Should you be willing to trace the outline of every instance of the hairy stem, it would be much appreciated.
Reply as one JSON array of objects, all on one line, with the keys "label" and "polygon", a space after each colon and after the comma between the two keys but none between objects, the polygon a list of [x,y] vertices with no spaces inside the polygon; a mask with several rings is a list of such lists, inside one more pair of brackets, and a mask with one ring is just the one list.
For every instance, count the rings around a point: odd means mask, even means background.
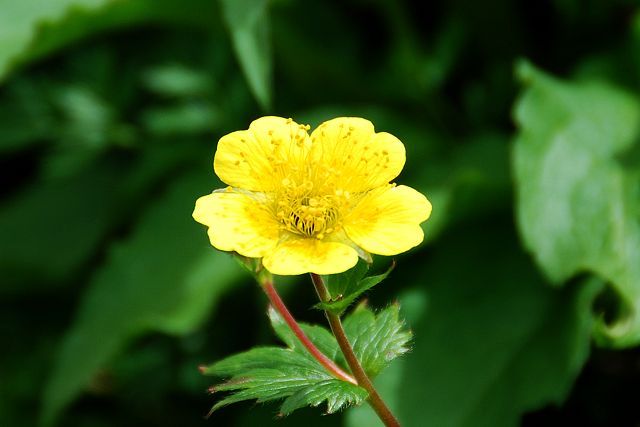
[{"label": "hairy stem", "polygon": [[293,317],[280,297],[275,288],[272,281],[264,281],[262,286],[270,301],[275,310],[279,313],[295,335],[312,356],[328,371],[338,379],[349,382],[357,385],[357,381],[350,375],[345,372],[330,359],[319,350],[309,339]]},{"label": "hairy stem", "polygon": [[[339,315],[326,310],[325,313],[333,333],[348,364],[356,380],[358,385],[366,389],[369,395],[369,402],[379,417],[387,427],[400,427],[399,421],[395,417],[377,392],[372,382],[367,375],[359,362],[347,337],[345,332]],[[323,302],[329,302],[331,296],[322,279],[318,274],[311,273],[312,280],[319,298]]]}]

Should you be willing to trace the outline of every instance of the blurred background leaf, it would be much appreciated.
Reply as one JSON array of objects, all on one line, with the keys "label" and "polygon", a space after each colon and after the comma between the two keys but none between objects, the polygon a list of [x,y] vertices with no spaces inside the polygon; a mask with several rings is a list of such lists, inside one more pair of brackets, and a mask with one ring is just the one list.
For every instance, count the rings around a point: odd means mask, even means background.
[{"label": "blurred background leaf", "polygon": [[71,401],[107,361],[116,354],[132,338],[149,331],[160,331],[171,334],[183,334],[191,330],[203,320],[221,294],[235,282],[241,273],[229,255],[210,250],[203,240],[199,246],[191,244],[202,230],[192,227],[190,216],[190,200],[206,190],[203,185],[207,178],[203,173],[188,175],[174,183],[166,196],[157,201],[143,217],[128,241],[117,244],[112,250],[103,267],[97,270],[79,306],[79,312],[73,326],[63,337],[59,356],[45,390],[43,405],[43,425],[50,425],[61,409]]},{"label": "blurred background leaf", "polygon": [[265,110],[271,109],[272,102],[271,73],[272,75],[271,50],[269,37],[268,0],[220,0],[226,24],[237,56],[248,84],[261,107]]},{"label": "blurred background leaf", "polygon": [[[463,227],[439,246],[438,254],[427,262],[426,274],[422,277],[399,277],[395,280],[413,280],[423,283],[423,289],[405,294],[400,300],[407,305],[415,339],[414,348],[396,368],[397,379],[384,378],[381,387],[392,396],[399,419],[407,426],[435,425],[442,426],[517,426],[522,413],[546,404],[562,402],[587,357],[592,323],[591,307],[595,295],[601,288],[601,282],[576,283],[563,290],[547,289],[530,262],[518,250],[513,233],[487,225],[483,231]],[[349,415],[350,425],[380,425],[368,408],[361,408]],[[492,263],[487,263],[481,253],[489,253],[499,269]],[[470,240],[484,242],[480,245],[465,244]]]},{"label": "blurred background leaf", "polygon": [[596,273],[609,282],[620,299],[619,308],[600,321],[597,338],[610,345],[623,347],[637,344],[640,340],[640,215],[638,199],[640,192],[640,164],[625,167],[619,160],[640,149],[640,104],[636,98],[607,85],[589,82],[566,84],[553,79],[523,62],[518,69],[518,74],[528,88],[514,110],[520,131],[515,143],[514,164],[517,181],[519,224],[526,242],[547,274],[558,284],[585,270]]}]

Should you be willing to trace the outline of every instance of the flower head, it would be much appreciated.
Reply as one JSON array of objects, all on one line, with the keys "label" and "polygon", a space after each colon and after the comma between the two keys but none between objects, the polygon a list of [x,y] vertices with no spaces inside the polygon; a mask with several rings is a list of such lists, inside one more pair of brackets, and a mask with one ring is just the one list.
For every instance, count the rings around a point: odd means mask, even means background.
[{"label": "flower head", "polygon": [[209,227],[208,233],[212,245],[220,250],[236,252],[247,257],[262,258],[263,265],[273,274],[292,275],[307,273],[332,274],[346,271],[357,263],[358,256],[368,259],[370,254],[393,255],[406,251],[422,242],[423,234],[419,224],[427,219],[431,212],[431,204],[422,194],[411,188],[390,183],[401,171],[405,162],[405,148],[397,138],[386,132],[375,133],[372,123],[362,118],[337,118],[323,123],[309,135],[309,126],[300,125],[289,119],[277,117],[263,117],[251,123],[248,130],[237,131],[220,138],[214,160],[214,171],[229,187],[198,198],[193,215],[195,220]]}]

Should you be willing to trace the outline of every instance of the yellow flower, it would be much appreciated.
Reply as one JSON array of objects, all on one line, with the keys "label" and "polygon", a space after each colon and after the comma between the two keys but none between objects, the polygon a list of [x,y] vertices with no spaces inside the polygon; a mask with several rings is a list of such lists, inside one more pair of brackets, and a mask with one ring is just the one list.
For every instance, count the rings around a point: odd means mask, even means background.
[{"label": "yellow flower", "polygon": [[229,186],[198,199],[193,214],[195,220],[209,227],[208,235],[213,246],[224,251],[234,251],[247,257],[262,258],[263,265],[273,274],[294,275],[310,272],[318,274],[332,274],[346,271],[357,263],[358,256],[369,259],[369,254],[393,255],[406,251],[422,242],[423,234],[419,224],[427,219],[431,212],[431,204],[422,194],[411,188],[390,183],[401,171],[405,162],[405,148],[397,138],[386,132],[375,133],[372,123],[362,118],[338,118],[324,122],[308,136],[309,126],[300,125],[289,119],[277,117],[263,117],[251,123],[248,130],[237,131],[220,138],[214,160],[214,172]]}]

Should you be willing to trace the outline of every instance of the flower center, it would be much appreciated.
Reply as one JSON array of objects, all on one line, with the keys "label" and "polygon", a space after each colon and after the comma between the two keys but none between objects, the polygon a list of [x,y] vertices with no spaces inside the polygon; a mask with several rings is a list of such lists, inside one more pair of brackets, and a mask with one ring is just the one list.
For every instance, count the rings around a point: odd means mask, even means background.
[{"label": "flower center", "polygon": [[338,230],[340,226],[340,212],[345,200],[345,193],[338,190],[331,194],[327,191],[316,191],[314,184],[311,180],[304,180],[299,184],[286,177],[282,182],[281,190],[276,196],[276,215],[281,224],[283,229],[296,234],[323,239],[326,235]]}]

